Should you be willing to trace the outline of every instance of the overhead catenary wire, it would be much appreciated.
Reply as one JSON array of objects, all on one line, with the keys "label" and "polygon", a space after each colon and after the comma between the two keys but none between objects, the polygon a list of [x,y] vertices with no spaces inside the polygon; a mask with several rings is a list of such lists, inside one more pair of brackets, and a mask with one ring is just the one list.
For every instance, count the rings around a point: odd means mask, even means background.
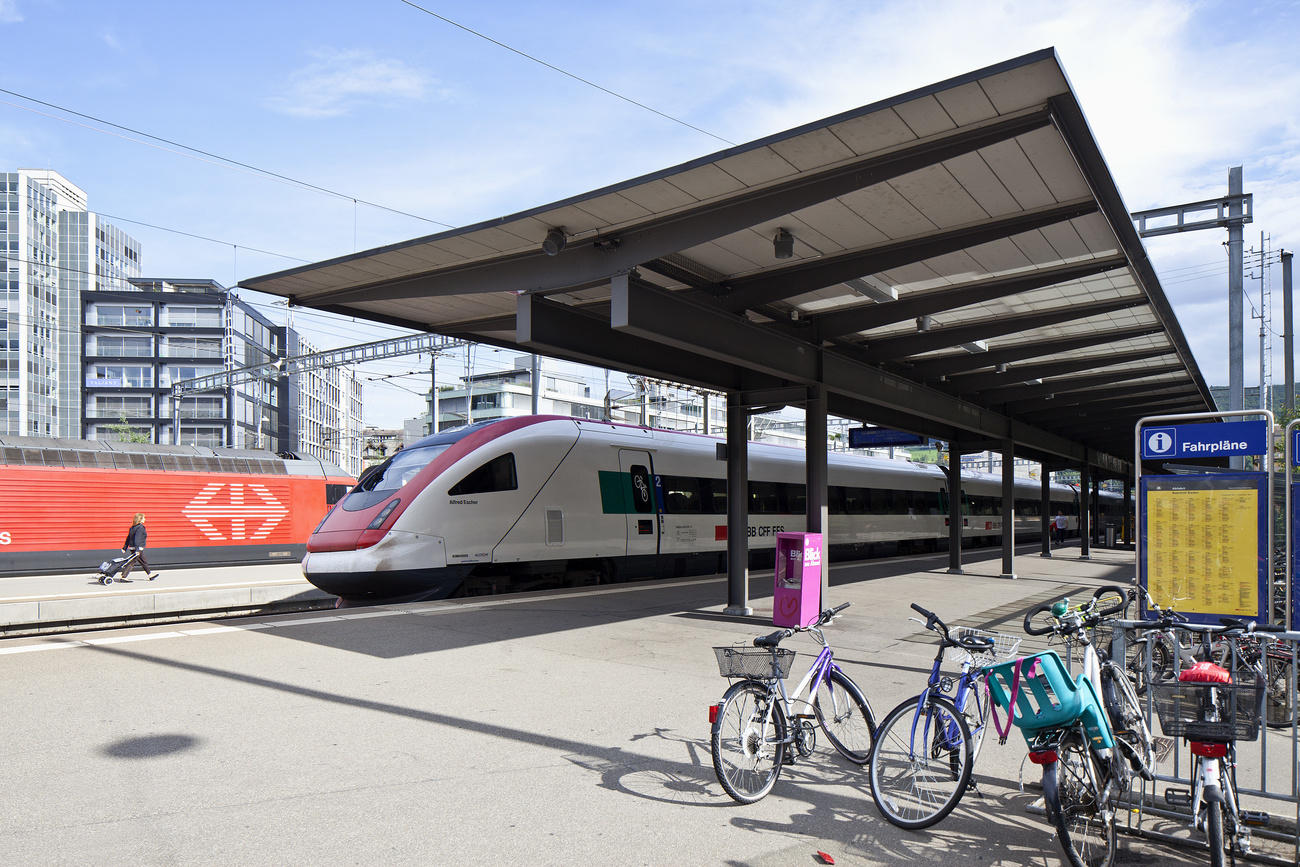
[{"label": "overhead catenary wire", "polygon": [[567,77],[635,106],[734,147],[736,143],[716,134],[605,87],[511,46],[494,38],[435,12],[410,0],[400,0],[405,4],[459,29]]},{"label": "overhead catenary wire", "polygon": [[[118,130],[176,148],[195,156],[218,161],[223,164],[348,201],[429,223],[449,228],[456,228],[448,223],[380,204],[351,194],[345,193],[202,149],[114,122],[8,89],[0,88],[1,93]],[[5,102],[4,104],[69,123],[76,123],[65,118],[38,111],[28,106]],[[86,127],[107,134],[113,134],[108,131],[94,127]],[[136,142],[148,146],[148,142]]]}]

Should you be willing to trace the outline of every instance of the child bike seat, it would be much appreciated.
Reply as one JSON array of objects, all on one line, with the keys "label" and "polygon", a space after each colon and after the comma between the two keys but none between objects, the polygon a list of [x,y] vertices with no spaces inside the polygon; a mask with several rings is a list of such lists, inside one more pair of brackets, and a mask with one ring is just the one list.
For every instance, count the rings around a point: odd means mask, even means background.
[{"label": "child bike seat", "polygon": [[[1032,743],[1041,732],[1067,727],[1081,720],[1094,749],[1108,749],[1114,746],[1112,734],[1099,698],[1091,682],[1082,673],[1073,679],[1055,651],[1050,650],[986,668],[986,677],[993,702],[1002,710],[1012,714],[1011,721],[1020,728],[1027,742]],[[1017,661],[1019,666],[1017,682]]]}]

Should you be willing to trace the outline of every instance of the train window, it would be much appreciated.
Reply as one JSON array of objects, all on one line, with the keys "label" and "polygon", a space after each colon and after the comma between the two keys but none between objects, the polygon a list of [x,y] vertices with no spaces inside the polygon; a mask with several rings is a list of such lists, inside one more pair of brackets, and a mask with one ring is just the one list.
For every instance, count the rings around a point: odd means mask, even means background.
[{"label": "train window", "polygon": [[854,515],[863,515],[868,513],[868,490],[860,487],[844,487],[844,506],[845,514]]},{"label": "train window", "polygon": [[889,491],[885,489],[870,488],[866,490],[868,501],[868,514],[877,515],[881,515],[888,514],[890,510],[890,500]]},{"label": "train window", "polygon": [[703,499],[701,493],[701,482],[709,481],[693,477],[673,476],[662,476],[661,480],[665,501],[665,512],[672,514],[700,514],[703,510]]},{"label": "train window", "polygon": [[707,479],[700,479],[703,510],[705,514],[725,515],[727,511],[727,479]]},{"label": "train window", "polygon": [[636,513],[649,513],[654,511],[651,479],[649,471],[645,465],[631,465],[630,473],[632,488],[632,503]]},{"label": "train window", "polygon": [[780,514],[780,496],[777,484],[773,482],[750,481],[749,485],[750,503],[749,514]]},{"label": "train window", "polygon": [[803,514],[807,512],[806,485],[800,484],[781,484],[779,487],[783,513],[794,514]]},{"label": "train window", "polygon": [[828,489],[828,514],[833,515],[841,515],[846,514],[845,510],[844,493],[845,489],[841,486],[830,486]]},{"label": "train window", "polygon": [[325,497],[327,505],[333,505],[343,498],[348,493],[348,485],[327,483],[325,486]]},{"label": "train window", "polygon": [[449,490],[449,494],[455,496],[513,490],[518,489],[515,460],[513,453],[508,453],[491,460],[474,470]]}]

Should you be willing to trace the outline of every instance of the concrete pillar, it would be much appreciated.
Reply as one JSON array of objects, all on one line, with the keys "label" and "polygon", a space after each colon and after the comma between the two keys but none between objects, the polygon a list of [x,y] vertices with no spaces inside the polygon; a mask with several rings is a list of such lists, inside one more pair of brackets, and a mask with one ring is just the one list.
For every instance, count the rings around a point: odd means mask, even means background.
[{"label": "concrete pillar", "polygon": [[826,405],[826,392],[824,386],[809,386],[805,413],[806,491],[807,531],[822,533],[821,560],[821,595],[823,600],[828,599],[829,547],[827,430]]},{"label": "concrete pillar", "polygon": [[963,518],[962,509],[960,449],[955,442],[950,442],[949,447],[948,487],[949,507],[949,574],[964,574],[961,565],[961,558]]},{"label": "concrete pillar", "polygon": [[1002,445],[1002,571],[1000,578],[1017,579],[1014,569],[1015,518],[1014,477],[1014,442],[1008,438]]},{"label": "concrete pillar", "polygon": [[1090,559],[1090,542],[1091,528],[1090,524],[1091,510],[1091,489],[1092,483],[1090,466],[1086,463],[1081,466],[1079,493],[1080,500],[1079,507],[1079,529],[1081,550],[1080,559]]},{"label": "concrete pillar", "polygon": [[727,505],[728,601],[724,614],[747,616],[754,613],[748,603],[748,506],[747,435],[748,419],[747,408],[740,403],[740,393],[734,392],[728,394],[726,451],[728,491]]}]

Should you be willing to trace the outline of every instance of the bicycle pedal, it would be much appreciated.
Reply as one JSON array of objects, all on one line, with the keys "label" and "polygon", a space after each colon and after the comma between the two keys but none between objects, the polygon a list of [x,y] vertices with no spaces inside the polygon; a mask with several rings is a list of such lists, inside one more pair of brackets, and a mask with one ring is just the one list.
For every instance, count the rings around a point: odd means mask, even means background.
[{"label": "bicycle pedal", "polygon": [[796,764],[796,759],[794,755],[789,752],[784,754],[782,765],[792,765]]},{"label": "bicycle pedal", "polygon": [[1269,825],[1271,820],[1270,814],[1261,811],[1241,810],[1239,813],[1239,818],[1243,824],[1259,827]]},{"label": "bicycle pedal", "polygon": [[1166,804],[1173,806],[1191,807],[1191,794],[1189,790],[1181,789],[1169,788],[1165,790],[1164,797]]}]

